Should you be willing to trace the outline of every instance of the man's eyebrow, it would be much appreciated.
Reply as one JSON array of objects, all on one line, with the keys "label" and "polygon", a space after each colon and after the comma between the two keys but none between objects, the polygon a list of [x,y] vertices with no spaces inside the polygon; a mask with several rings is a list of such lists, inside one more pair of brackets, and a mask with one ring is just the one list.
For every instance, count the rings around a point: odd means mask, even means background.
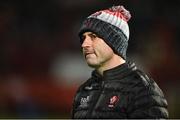
[{"label": "man's eyebrow", "polygon": [[92,35],[97,36],[95,33],[89,33],[86,35]]},{"label": "man's eyebrow", "polygon": [[82,34],[82,37],[88,35],[89,36],[93,36],[91,35],[98,37],[95,33],[89,32],[90,33]]}]

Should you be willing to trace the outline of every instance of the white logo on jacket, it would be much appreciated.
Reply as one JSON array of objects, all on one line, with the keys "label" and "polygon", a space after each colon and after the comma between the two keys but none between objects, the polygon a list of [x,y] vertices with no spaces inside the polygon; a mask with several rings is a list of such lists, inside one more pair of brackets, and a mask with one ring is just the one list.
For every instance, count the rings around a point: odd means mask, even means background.
[{"label": "white logo on jacket", "polygon": [[87,104],[89,101],[89,96],[85,97],[82,97],[80,101],[80,107],[85,107],[89,104]]}]

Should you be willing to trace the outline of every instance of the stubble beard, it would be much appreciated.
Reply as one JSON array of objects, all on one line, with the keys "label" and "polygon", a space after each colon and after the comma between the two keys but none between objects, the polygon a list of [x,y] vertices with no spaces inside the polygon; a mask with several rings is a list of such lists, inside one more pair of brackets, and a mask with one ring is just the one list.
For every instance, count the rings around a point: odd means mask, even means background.
[{"label": "stubble beard", "polygon": [[98,63],[92,63],[90,60],[89,63],[87,59],[86,61],[87,65],[92,68],[96,68],[95,69],[99,67],[100,67],[100,63],[96,62]]},{"label": "stubble beard", "polygon": [[89,67],[93,68],[98,69],[104,66],[104,64],[105,66],[107,62],[111,60],[109,59],[113,58],[109,56],[110,57],[101,58],[103,59],[99,59],[95,58],[97,59],[93,62],[91,61],[88,62],[87,58],[86,61]]},{"label": "stubble beard", "polygon": [[101,65],[101,64],[98,60],[97,58],[89,58],[89,59],[92,59],[92,60],[88,60],[88,59],[88,58],[86,58],[85,58],[87,65],[92,68],[96,68],[95,69],[100,67]]},{"label": "stubble beard", "polygon": [[98,64],[93,64],[87,63],[89,67],[94,68],[96,69],[100,67],[100,65]]}]

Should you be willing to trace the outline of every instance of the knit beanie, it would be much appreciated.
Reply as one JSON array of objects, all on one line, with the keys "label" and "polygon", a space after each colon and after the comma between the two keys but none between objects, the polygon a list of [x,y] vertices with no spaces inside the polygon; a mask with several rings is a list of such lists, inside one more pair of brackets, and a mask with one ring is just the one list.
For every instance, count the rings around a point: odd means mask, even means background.
[{"label": "knit beanie", "polygon": [[[97,36],[101,38],[112,48],[115,53],[119,55],[124,59],[126,59],[126,53],[128,45],[129,35],[129,30],[128,21],[131,17],[130,13],[122,6],[114,6],[110,8],[105,10],[101,10],[96,12],[85,19],[79,32],[80,39],[83,33],[88,31],[97,34]],[[83,42],[82,40],[81,43]]]}]

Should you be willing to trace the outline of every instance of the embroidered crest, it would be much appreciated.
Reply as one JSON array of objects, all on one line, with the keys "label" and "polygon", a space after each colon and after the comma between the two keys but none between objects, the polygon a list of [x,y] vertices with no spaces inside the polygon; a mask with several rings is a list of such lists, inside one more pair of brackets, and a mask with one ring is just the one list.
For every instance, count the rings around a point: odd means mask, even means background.
[{"label": "embroidered crest", "polygon": [[117,96],[112,96],[110,99],[108,106],[108,107],[113,108],[118,101],[119,101],[119,97]]}]

